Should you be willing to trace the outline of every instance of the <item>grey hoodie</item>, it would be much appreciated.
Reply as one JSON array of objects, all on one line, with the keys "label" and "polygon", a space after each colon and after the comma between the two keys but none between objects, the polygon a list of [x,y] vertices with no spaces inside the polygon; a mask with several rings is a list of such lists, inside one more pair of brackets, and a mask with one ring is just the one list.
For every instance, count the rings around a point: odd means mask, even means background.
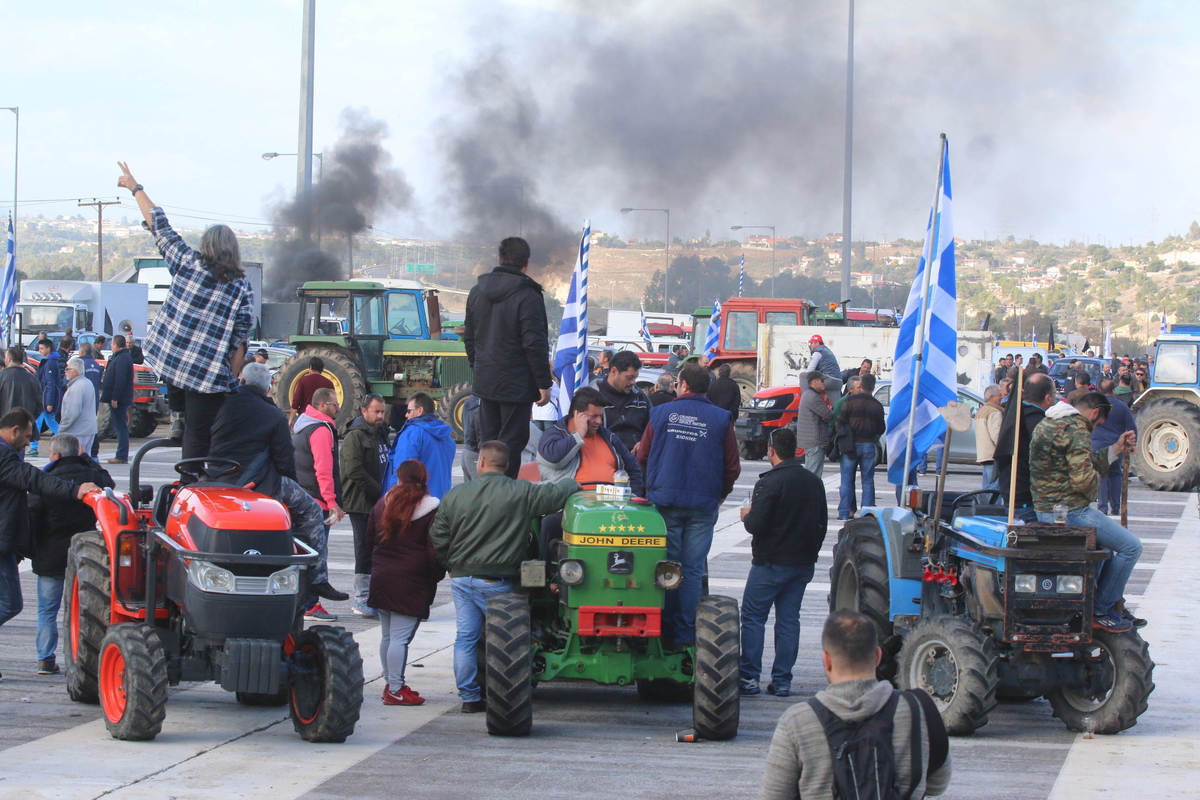
[{"label": "grey hoodie", "polygon": [[[822,725],[806,701],[794,705],[780,718],[770,746],[761,796],[764,800],[792,800],[796,798],[831,798],[833,794],[833,763]],[[816,699],[838,717],[846,721],[856,722],[864,720],[881,710],[894,690],[890,683],[873,679],[861,679],[832,684],[816,695]],[[907,792],[911,782],[911,713],[907,701],[900,699],[893,720],[893,742],[899,786],[902,795]],[[912,794],[914,798],[945,793],[951,773],[949,754],[945,763],[931,774],[927,774]],[[922,712],[922,754],[927,766],[930,752],[928,729]]]}]

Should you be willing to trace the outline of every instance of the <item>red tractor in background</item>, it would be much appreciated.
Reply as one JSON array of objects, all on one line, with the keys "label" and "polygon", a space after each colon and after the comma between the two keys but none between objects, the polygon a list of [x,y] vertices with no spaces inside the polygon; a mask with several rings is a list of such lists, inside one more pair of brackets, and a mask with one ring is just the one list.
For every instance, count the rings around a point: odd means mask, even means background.
[{"label": "red tractor in background", "polygon": [[315,563],[318,553],[291,536],[289,514],[277,500],[220,479],[240,468],[236,462],[215,458],[184,459],[174,465],[181,479],[158,488],[139,485],[140,466],[147,452],[179,443],[159,438],[143,445],[132,459],[129,494],[105,490],[84,498],[96,515],[100,529],[78,533],[72,538],[65,575],[63,611],[67,692],[74,701],[100,703],[109,732],[117,739],[149,740],[161,732],[169,686],[184,681],[215,681],[247,705],[289,705],[294,727],[304,740],[341,743],[353,732],[362,704],[363,674],[357,643],[344,628],[328,626],[303,627],[303,607],[308,567]]}]

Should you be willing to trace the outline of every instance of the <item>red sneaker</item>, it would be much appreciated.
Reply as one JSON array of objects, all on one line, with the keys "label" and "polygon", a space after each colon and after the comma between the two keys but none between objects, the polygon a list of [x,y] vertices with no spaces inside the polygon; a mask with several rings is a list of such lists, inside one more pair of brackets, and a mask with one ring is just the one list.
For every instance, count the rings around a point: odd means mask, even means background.
[{"label": "red sneaker", "polygon": [[389,691],[383,698],[383,705],[405,705],[414,706],[423,704],[426,700],[418,695],[405,684],[397,690]]},{"label": "red sneaker", "polygon": [[390,686],[385,682],[382,693],[381,697],[386,700],[386,699],[390,692]]}]

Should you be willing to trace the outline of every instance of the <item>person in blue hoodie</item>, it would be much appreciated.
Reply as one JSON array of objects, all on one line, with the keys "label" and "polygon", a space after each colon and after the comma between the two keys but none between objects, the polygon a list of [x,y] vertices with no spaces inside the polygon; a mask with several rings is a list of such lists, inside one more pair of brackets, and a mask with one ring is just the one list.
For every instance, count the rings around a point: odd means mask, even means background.
[{"label": "person in blue hoodie", "polygon": [[452,483],[451,472],[456,450],[451,427],[434,414],[435,403],[427,393],[419,392],[410,396],[407,401],[406,422],[397,435],[392,447],[383,486],[383,494],[396,484],[396,471],[405,460],[412,459],[420,461],[426,468],[428,475],[427,485],[429,494],[439,500],[450,490]]},{"label": "person in blue hoodie", "polygon": [[47,339],[38,341],[37,347],[41,358],[38,364],[37,375],[42,391],[42,407],[34,426],[34,441],[31,447],[31,455],[36,455],[37,434],[45,428],[57,435],[58,427],[58,415],[61,403],[62,385],[58,354],[54,350],[52,342]]}]

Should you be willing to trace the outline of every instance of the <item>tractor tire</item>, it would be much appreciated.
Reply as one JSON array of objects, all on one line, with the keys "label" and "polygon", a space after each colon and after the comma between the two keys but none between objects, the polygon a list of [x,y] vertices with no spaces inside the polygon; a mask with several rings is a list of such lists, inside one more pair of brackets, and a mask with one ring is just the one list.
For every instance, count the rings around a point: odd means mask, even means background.
[{"label": "tractor tire", "polygon": [[875,518],[865,517],[847,522],[840,531],[834,551],[830,575],[829,607],[831,612],[841,609],[858,611],[871,619],[875,626],[884,655],[877,670],[879,680],[894,680],[896,672],[895,658],[899,643],[890,617],[890,581],[884,542]]},{"label": "tractor tire", "polygon": [[693,727],[700,738],[711,740],[727,740],[735,737],[738,731],[740,711],[739,672],[740,642],[739,616],[737,600],[729,597],[710,595],[701,598],[697,606],[695,622],[696,632],[693,703]]},{"label": "tractor tire", "polygon": [[363,665],[357,644],[351,634],[342,628],[322,625],[309,627],[296,635],[292,657],[294,661],[288,693],[290,713],[294,728],[303,740],[313,742],[342,742],[353,733],[360,714],[363,697]]},{"label": "tractor tire", "polygon": [[92,530],[76,534],[71,541],[64,577],[64,595],[62,605],[65,659],[65,675],[68,695],[74,702],[98,703],[98,690],[99,660],[101,644],[108,629],[111,611],[111,585],[109,555],[102,533]]},{"label": "tractor tire", "polygon": [[101,644],[99,688],[100,701],[108,731],[115,739],[141,741],[154,739],[161,730],[167,701],[168,674],[166,654],[156,629],[143,623],[123,623],[110,627]]},{"label": "tractor tire", "polygon": [[1047,694],[1054,714],[1072,731],[1087,731],[1089,724],[1094,733],[1115,734],[1135,725],[1138,718],[1148,708],[1148,698],[1154,688],[1153,677],[1154,663],[1150,657],[1147,643],[1134,631],[1117,634],[1096,630],[1090,651],[1093,658],[1084,669],[1089,678],[1094,671],[1099,683],[1093,686],[1094,694],[1087,689],[1061,687]]},{"label": "tractor tire", "polygon": [[289,690],[285,688],[274,694],[243,692],[235,692],[236,699],[239,704],[254,707],[280,707],[288,704],[290,695]]},{"label": "tractor tire", "polygon": [[954,616],[938,616],[920,621],[905,639],[899,655],[898,683],[901,689],[921,688],[930,694],[939,710],[948,733],[952,735],[968,735],[987,723],[990,712],[995,709],[999,658],[994,641],[970,618]]},{"label": "tractor tire", "polygon": [[159,423],[148,404],[134,404],[130,412],[129,425],[129,437],[134,438],[145,438],[154,433]]},{"label": "tractor tire", "polygon": [[530,733],[533,719],[532,686],[531,616],[527,597],[517,593],[506,593],[490,598],[487,605],[485,631],[487,697],[486,702],[486,726],[489,734],[503,736],[524,736]]},{"label": "tractor tire", "polygon": [[755,363],[740,362],[730,363],[731,371],[730,377],[739,387],[741,391],[741,404],[744,408],[749,405],[758,389],[757,382],[757,372]]},{"label": "tractor tire", "polygon": [[115,427],[112,420],[112,409],[110,405],[106,403],[101,403],[97,410],[97,432],[96,436],[99,441],[111,440],[116,438]]},{"label": "tractor tire", "polygon": [[741,443],[741,457],[746,460],[760,460],[766,455],[766,445],[761,442],[752,442],[746,441]]},{"label": "tractor tire", "polygon": [[666,679],[636,679],[636,687],[639,698],[643,701],[653,703],[676,704],[689,703],[693,702],[693,685]]},{"label": "tractor tire", "polygon": [[472,394],[472,385],[465,382],[456,385],[447,390],[439,400],[437,404],[437,415],[451,427],[453,441],[462,444],[464,436],[463,415],[463,408],[466,401]]},{"label": "tractor tire", "polygon": [[360,413],[360,408],[367,391],[366,376],[350,352],[333,346],[315,346],[302,349],[287,359],[279,368],[275,381],[274,402],[280,408],[286,410],[290,408],[295,383],[308,372],[310,359],[317,356],[324,361],[324,375],[333,383],[340,407],[335,423],[339,431]]},{"label": "tractor tire", "polygon": [[1138,436],[1133,465],[1141,481],[1151,489],[1157,491],[1189,491],[1200,485],[1200,407],[1182,399],[1169,397],[1149,402],[1137,413]]}]

